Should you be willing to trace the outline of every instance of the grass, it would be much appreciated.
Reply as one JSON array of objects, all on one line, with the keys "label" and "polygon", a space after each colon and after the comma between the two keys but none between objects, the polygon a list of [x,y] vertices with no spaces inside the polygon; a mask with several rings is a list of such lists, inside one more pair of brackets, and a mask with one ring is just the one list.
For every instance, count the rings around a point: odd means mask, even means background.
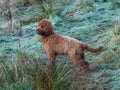
[{"label": "grass", "polygon": [[9,63],[2,60],[0,62],[0,72],[1,70],[0,79],[1,81],[0,86],[0,90],[68,90],[70,87],[72,83],[72,78],[75,76],[71,74],[71,72],[70,68],[68,68],[67,64],[63,64],[63,63],[56,65],[55,70],[55,71],[52,77],[50,77],[49,69],[48,65],[45,65],[41,64],[41,60],[39,60],[35,59],[34,55],[28,55],[24,52],[18,51],[18,55],[16,59],[10,62]]},{"label": "grass", "polygon": [[99,62],[99,60],[103,63],[115,63],[119,62],[120,58],[119,54],[120,52],[120,41],[119,43],[120,39],[120,35],[119,37],[120,33],[120,28],[119,24],[115,24],[113,28],[110,28],[107,32],[103,33],[100,37],[101,37],[103,38],[99,39],[99,43],[101,43],[104,47],[104,52],[101,53],[100,56],[97,57],[97,61]]},{"label": "grass", "polygon": [[[56,10],[57,6],[56,0],[39,0],[39,7],[35,8],[33,7],[26,10],[26,7],[23,7],[26,2],[19,4],[18,8],[22,8],[21,9],[20,13],[24,14],[25,18],[20,19],[22,24],[28,24],[32,22],[35,22],[42,18],[49,18],[51,22],[52,20],[54,27],[56,24],[56,29],[58,33],[64,34],[77,39],[86,43],[91,44],[92,47],[104,46],[104,48],[100,53],[93,55],[95,54],[86,53],[86,59],[91,62],[88,63],[93,64],[96,71],[84,76],[80,76],[76,70],[74,70],[74,67],[69,66],[69,63],[64,64],[61,57],[59,61],[58,60],[55,67],[55,71],[52,77],[50,77],[49,72],[50,70],[48,65],[41,54],[39,53],[36,55],[25,52],[18,50],[16,58],[12,61],[11,60],[10,62],[11,58],[7,58],[7,61],[6,58],[8,54],[8,50],[11,54],[12,49],[10,48],[9,43],[11,42],[14,47],[14,42],[10,41],[7,38],[7,41],[1,41],[9,44],[8,45],[7,48],[5,45],[5,50],[2,50],[3,55],[0,56],[0,90],[85,90],[83,89],[92,90],[119,90],[120,64],[119,65],[120,55],[119,57],[120,49],[120,28],[119,23],[112,27],[111,26],[113,23],[113,16],[115,17],[119,15],[119,11],[113,11],[113,9],[119,9],[119,2],[116,1],[107,2],[104,3],[98,2],[99,3],[93,2],[93,7],[91,6],[92,2],[90,3],[78,3],[78,7],[74,5],[72,6],[73,2],[72,4],[68,1],[68,5],[66,5],[67,3],[62,2],[64,6],[60,8],[66,7],[64,11],[62,13],[64,14],[62,18],[63,19],[57,20],[59,19],[59,15],[62,11]],[[74,19],[74,15],[73,15],[71,19],[65,14],[64,13],[68,11],[73,11],[75,7],[75,11],[76,10],[73,14],[77,15],[77,19]],[[41,8],[40,12],[36,10],[36,11],[33,10]],[[29,29],[32,31],[35,28],[31,29],[33,27],[31,27],[27,29]],[[67,16],[69,20],[67,20],[63,17]],[[30,43],[28,40],[27,45],[23,45],[24,43],[21,45],[26,46]],[[33,46],[32,51],[33,52],[34,52],[33,48],[37,46]],[[27,37],[23,38],[20,37],[20,39],[24,39]],[[39,58],[36,58],[37,55],[39,55]],[[34,38],[31,36],[29,36],[29,38]],[[23,30],[25,31],[23,27],[22,25]],[[31,46],[34,44],[30,44]],[[41,52],[43,51],[37,50]],[[9,61],[8,63],[8,59],[10,59]],[[25,49],[29,47],[24,48]],[[22,0],[25,1],[27,0]],[[1,46],[2,48],[2,43]],[[42,44],[38,45],[39,46]]]},{"label": "grass", "polygon": [[55,19],[54,18],[54,17],[61,16],[62,11],[63,7],[59,4],[57,3],[62,3],[62,1],[52,0],[37,0],[40,6],[40,7],[42,13],[41,14],[41,18]]},{"label": "grass", "polygon": [[53,19],[55,17],[60,16],[61,11],[61,7],[57,6],[56,1],[58,0],[36,0],[37,3],[39,3],[34,6],[37,10],[38,10],[40,11],[36,13],[35,11],[35,14],[31,13],[31,16],[24,18],[26,19],[21,19],[20,21],[22,22],[20,23],[27,24],[38,21],[44,18]]},{"label": "grass", "polygon": [[110,5],[110,7],[111,9],[120,8],[120,1],[115,1],[117,0],[113,1],[112,1]]}]

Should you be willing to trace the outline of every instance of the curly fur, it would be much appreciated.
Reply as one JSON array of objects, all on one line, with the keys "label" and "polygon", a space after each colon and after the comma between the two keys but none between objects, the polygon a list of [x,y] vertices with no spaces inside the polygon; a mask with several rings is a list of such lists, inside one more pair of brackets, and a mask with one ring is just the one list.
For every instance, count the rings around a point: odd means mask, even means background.
[{"label": "curly fur", "polygon": [[73,63],[77,65],[80,69],[81,70],[85,72],[87,72],[89,69],[89,64],[85,59],[84,51],[87,50],[91,52],[95,53],[101,50],[102,50],[103,47],[96,48],[96,49],[89,46],[75,39],[68,37],[58,34],[53,31],[53,27],[51,23],[48,20],[44,19],[42,21],[41,19],[38,25],[38,28],[36,30],[37,33],[42,36],[42,42],[44,50],[48,57],[50,61],[50,63],[53,67],[55,64],[55,59],[57,55],[68,55],[73,62]]}]

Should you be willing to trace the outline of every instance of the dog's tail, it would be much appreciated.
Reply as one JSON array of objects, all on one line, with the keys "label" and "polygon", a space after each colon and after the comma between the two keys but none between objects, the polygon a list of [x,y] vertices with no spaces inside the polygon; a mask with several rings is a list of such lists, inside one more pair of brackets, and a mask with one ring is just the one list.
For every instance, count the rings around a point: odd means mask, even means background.
[{"label": "dog's tail", "polygon": [[97,48],[93,48],[89,46],[84,44],[83,47],[84,49],[89,51],[93,53],[95,53],[100,51],[104,48],[102,46]]}]

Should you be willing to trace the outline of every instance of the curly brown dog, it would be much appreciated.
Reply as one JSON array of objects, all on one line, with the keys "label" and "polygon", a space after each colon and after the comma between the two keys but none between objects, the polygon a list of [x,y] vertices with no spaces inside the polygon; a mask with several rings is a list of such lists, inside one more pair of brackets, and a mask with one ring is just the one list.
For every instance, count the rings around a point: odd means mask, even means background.
[{"label": "curly brown dog", "polygon": [[48,20],[44,19],[43,19],[41,20],[40,20],[38,24],[38,28],[36,30],[37,34],[41,35],[42,37],[43,46],[44,50],[48,57],[50,61],[50,65],[53,66],[55,65],[55,59],[57,55],[69,55],[70,58],[73,62],[75,64],[79,67],[82,72],[87,72],[89,69],[89,64],[85,59],[84,51],[87,50],[93,53],[95,53],[101,50],[102,50],[103,47],[100,47],[95,49],[75,39],[69,37],[63,36],[54,32],[53,30],[53,26],[52,25]]}]

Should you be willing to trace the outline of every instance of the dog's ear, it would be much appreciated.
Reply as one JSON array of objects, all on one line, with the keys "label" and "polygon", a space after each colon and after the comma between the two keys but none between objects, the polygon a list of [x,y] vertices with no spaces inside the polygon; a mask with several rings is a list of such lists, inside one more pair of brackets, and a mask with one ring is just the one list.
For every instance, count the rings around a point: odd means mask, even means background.
[{"label": "dog's ear", "polygon": [[46,27],[46,31],[45,29],[44,35],[47,36],[51,35],[53,32],[53,27],[51,23],[49,22],[47,22]]},{"label": "dog's ear", "polygon": [[49,36],[54,32],[52,32],[48,30],[47,29],[44,33],[43,31],[43,35],[45,36]]}]

